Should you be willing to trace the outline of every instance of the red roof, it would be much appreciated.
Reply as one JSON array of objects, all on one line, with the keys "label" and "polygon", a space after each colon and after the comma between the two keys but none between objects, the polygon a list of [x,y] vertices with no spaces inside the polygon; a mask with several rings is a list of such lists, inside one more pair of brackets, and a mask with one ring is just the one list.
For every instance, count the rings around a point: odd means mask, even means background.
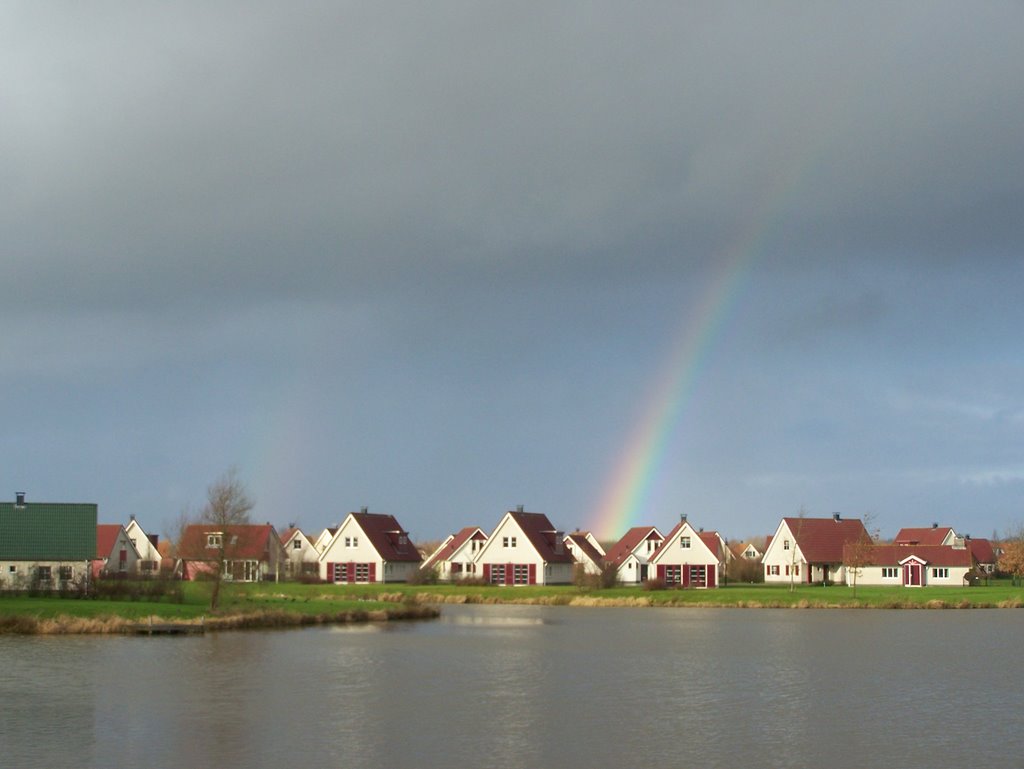
[{"label": "red roof", "polygon": [[844,558],[844,548],[846,544],[870,538],[868,533],[860,519],[812,518],[783,518],[808,564],[809,563],[842,563]]},{"label": "red roof", "polygon": [[351,514],[352,518],[356,521],[374,548],[384,561],[403,562],[422,562],[422,556],[409,538],[408,532],[401,528],[394,516],[386,514],[360,512]]},{"label": "red roof", "polygon": [[941,545],[948,534],[952,531],[951,527],[945,527],[931,526],[933,527],[903,528],[897,533],[894,539],[894,543],[904,545],[909,544],[932,545]]},{"label": "red roof", "polygon": [[586,532],[575,532],[567,535],[567,539],[569,539],[589,558],[596,564],[600,565],[603,561],[603,557],[600,553],[586,537]]},{"label": "red roof", "polygon": [[724,554],[722,551],[722,542],[717,531],[706,532],[702,531],[697,533],[704,543],[708,548],[721,562],[724,558]]},{"label": "red roof", "polygon": [[282,544],[283,545],[287,544],[292,537],[297,533],[301,533],[300,529],[296,527],[292,527],[287,529],[278,536]]},{"label": "red roof", "polygon": [[515,511],[509,511],[509,514],[518,525],[543,561],[550,563],[575,563],[575,560],[564,544],[564,533],[555,529],[545,514]]},{"label": "red roof", "polygon": [[470,526],[472,527],[465,527],[455,534],[444,544],[423,564],[424,568],[430,568],[440,562],[449,560],[456,551],[464,544],[471,539],[486,540],[488,536],[478,527]]},{"label": "red roof", "polygon": [[660,542],[664,540],[657,528],[652,526],[642,526],[629,529],[626,533],[609,551],[606,557],[607,562],[618,566],[645,540],[653,538]]},{"label": "red roof", "polygon": [[122,524],[98,524],[96,538],[97,543],[96,548],[97,558],[104,559],[110,556],[117,541],[117,539],[123,528]]},{"label": "red roof", "polygon": [[249,524],[220,527],[215,524],[190,524],[185,530],[179,548],[182,557],[187,559],[210,560],[217,558],[218,551],[217,547],[208,547],[208,536],[220,532],[224,538],[225,556],[231,560],[242,559],[265,560],[269,558],[269,550],[272,539],[278,538],[271,524]]},{"label": "red roof", "polygon": [[[954,548],[949,546],[935,545],[876,545],[866,549],[864,565],[887,566],[896,566],[908,558],[915,557],[928,565],[947,567],[970,567],[974,564],[971,555],[966,548]],[[843,561],[853,560],[852,556]]]},{"label": "red roof", "polygon": [[972,555],[978,563],[987,564],[994,564],[997,560],[992,542],[987,539],[972,539],[968,540]]}]

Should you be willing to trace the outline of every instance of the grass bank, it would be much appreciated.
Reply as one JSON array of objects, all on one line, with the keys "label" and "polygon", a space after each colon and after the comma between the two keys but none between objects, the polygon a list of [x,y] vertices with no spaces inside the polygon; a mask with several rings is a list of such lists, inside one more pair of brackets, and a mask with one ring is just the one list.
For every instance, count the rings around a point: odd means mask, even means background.
[{"label": "grass bank", "polygon": [[506,587],[448,585],[409,586],[405,585],[284,585],[274,586],[283,596],[294,590],[326,597],[362,598],[397,603],[438,604],[527,604],[538,605],[743,608],[832,608],[933,609],[1024,608],[1024,587],[1010,585],[1010,581],[995,581],[988,586],[907,588],[899,587],[858,587],[855,596],[852,588],[844,585],[822,586],[797,586],[791,591],[789,586],[763,585],[730,585],[708,590],[646,590],[640,587],[621,587],[599,590],[582,590],[574,586],[540,586]]},{"label": "grass bank", "polygon": [[223,585],[221,593],[221,607],[215,612],[209,612],[210,585],[201,583],[185,583],[182,602],[135,600],[86,599],[8,595],[0,597],[0,634],[112,634],[132,632],[139,626],[148,624],[201,625],[207,630],[220,630],[297,627],[321,624],[372,622],[433,618],[440,614],[436,607],[410,599],[406,601],[376,600],[369,597],[331,594],[311,589],[319,586],[294,585],[289,592],[258,590],[259,585]]}]

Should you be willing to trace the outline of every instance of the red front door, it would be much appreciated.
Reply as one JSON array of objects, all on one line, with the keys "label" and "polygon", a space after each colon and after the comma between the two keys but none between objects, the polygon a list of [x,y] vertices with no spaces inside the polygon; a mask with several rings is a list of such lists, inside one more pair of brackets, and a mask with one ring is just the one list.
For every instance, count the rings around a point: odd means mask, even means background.
[{"label": "red front door", "polygon": [[921,586],[921,565],[917,563],[909,563],[904,565],[904,586]]}]

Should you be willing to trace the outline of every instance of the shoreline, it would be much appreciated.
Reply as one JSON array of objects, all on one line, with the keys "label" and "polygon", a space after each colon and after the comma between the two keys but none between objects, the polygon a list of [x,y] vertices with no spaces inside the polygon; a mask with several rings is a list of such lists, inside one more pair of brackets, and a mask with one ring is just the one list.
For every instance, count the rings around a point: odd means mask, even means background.
[{"label": "shoreline", "polygon": [[424,605],[410,606],[309,614],[279,610],[246,612],[191,618],[165,618],[154,614],[144,622],[112,614],[96,617],[79,617],[62,613],[54,617],[39,617],[31,615],[14,615],[0,616],[0,635],[155,635],[154,628],[173,627],[178,630],[173,634],[192,634],[238,630],[299,628],[313,626],[434,619],[440,616],[440,609]]}]

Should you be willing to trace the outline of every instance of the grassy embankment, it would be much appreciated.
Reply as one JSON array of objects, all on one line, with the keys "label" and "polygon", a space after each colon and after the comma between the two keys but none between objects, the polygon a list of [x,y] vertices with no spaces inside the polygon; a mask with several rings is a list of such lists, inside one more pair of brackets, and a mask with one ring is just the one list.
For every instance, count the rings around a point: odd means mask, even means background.
[{"label": "grassy embankment", "polygon": [[441,585],[415,586],[400,585],[274,586],[283,592],[294,588],[330,590],[335,595],[390,601],[425,603],[502,603],[583,606],[717,607],[726,608],[884,608],[891,609],[928,608],[1024,608],[1024,587],[1014,586],[1008,581],[998,580],[987,586],[906,588],[900,587],[858,587],[856,592],[849,586],[797,586],[792,592],[788,585],[730,585],[711,590],[646,590],[640,587],[622,587],[588,591],[572,586],[493,587],[485,586]]},{"label": "grassy embankment", "polygon": [[182,602],[141,600],[84,599],[7,595],[0,597],[0,633],[41,634],[98,633],[130,633],[137,625],[162,624],[201,624],[208,630],[302,626],[306,625],[431,618],[439,614],[435,608],[410,601],[375,600],[371,597],[347,594],[328,586],[247,584],[223,585],[221,593],[221,607],[214,614],[209,611],[210,584],[206,583],[182,583],[183,598]]},{"label": "grassy embankment", "polygon": [[513,604],[595,606],[754,608],[874,608],[879,609],[1024,608],[1024,588],[1000,579],[987,586],[946,588],[858,587],[856,593],[849,586],[799,586],[731,585],[711,590],[645,590],[637,586],[585,591],[573,586],[498,587],[463,585],[344,585],[273,583],[226,585],[222,593],[222,608],[215,613],[208,612],[209,584],[185,583],[182,603],[99,599],[84,600],[14,596],[0,597],[0,633],[125,633],[137,624],[202,622],[207,629],[255,628],[429,617],[436,616],[435,604]]}]

